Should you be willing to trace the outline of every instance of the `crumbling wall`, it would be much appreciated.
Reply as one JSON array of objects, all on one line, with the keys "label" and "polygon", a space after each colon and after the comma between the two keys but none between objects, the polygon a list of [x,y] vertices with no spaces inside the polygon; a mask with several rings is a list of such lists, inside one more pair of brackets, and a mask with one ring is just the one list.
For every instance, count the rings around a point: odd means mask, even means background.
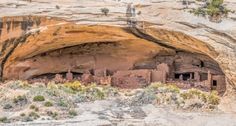
[{"label": "crumbling wall", "polygon": [[[150,35],[145,36],[139,30],[135,36],[131,29],[109,26],[97,26],[77,25],[73,23],[61,23],[57,22],[52,25],[42,25],[47,23],[40,18],[40,24],[37,19],[27,17],[19,20],[9,18],[3,21],[3,30],[1,30],[4,34],[0,37],[10,38],[10,34],[18,33],[17,29],[23,33],[28,32],[32,28],[35,30],[39,29],[39,31],[34,34],[30,35],[22,42],[15,40],[8,42],[1,39],[2,55],[2,76],[6,79],[30,79],[45,75],[46,76],[50,74],[55,78],[57,74],[66,73],[71,70],[70,77],[66,77],[67,79],[72,80],[71,74],[76,73],[80,73],[79,77],[73,77],[73,79],[83,80],[85,82],[96,82],[102,84],[115,83],[113,84],[122,87],[141,87],[145,86],[151,82],[158,81],[166,82],[181,78],[181,81],[189,81],[188,79],[198,82],[207,80],[200,75],[209,71],[213,74],[218,75],[224,75],[218,64],[213,60],[196,49],[180,48],[180,45],[167,45],[158,40]],[[205,45],[190,37],[186,36],[187,39],[197,43],[206,50]],[[118,79],[114,79],[117,81],[112,81],[112,77],[127,79],[127,85]],[[185,74],[190,72],[192,77],[186,79],[182,74]],[[149,75],[143,75],[136,71],[148,71]],[[121,74],[123,71],[129,71],[131,78],[126,77],[126,73]],[[99,70],[107,70],[106,76],[101,76],[104,72],[99,72]],[[179,78],[175,78],[176,73],[181,75]],[[12,44],[12,41],[17,41],[18,44]]]},{"label": "crumbling wall", "polygon": [[117,71],[112,77],[112,81],[111,81],[113,86],[115,86],[123,88],[138,88],[148,86],[146,85],[150,84],[151,80],[151,71],[147,70],[131,70],[129,71]]}]

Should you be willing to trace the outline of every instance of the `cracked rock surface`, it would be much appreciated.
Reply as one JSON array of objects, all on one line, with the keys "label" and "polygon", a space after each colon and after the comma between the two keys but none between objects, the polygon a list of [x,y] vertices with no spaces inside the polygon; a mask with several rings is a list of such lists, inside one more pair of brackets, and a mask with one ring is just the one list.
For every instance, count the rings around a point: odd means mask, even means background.
[{"label": "cracked rock surface", "polygon": [[[194,53],[206,54],[217,62],[227,77],[227,81],[228,91],[236,87],[236,20],[236,13],[231,13],[219,23],[210,22],[207,18],[195,16],[189,13],[181,1],[175,0],[127,0],[115,1],[117,0],[60,0],[33,0],[29,2],[21,0],[0,0],[0,12],[5,12],[0,14],[1,20],[3,23],[3,27],[1,31],[0,47],[2,51],[0,55],[1,69],[1,76],[4,76],[4,70],[9,68],[13,64],[17,63],[23,59],[28,58],[46,52],[83,43],[103,41],[145,41],[156,41],[159,45],[163,45],[169,49],[158,48],[157,51],[166,50],[170,53],[169,47]],[[136,29],[131,29],[127,32],[126,18],[125,16],[127,3],[132,2],[136,7],[136,11],[142,12],[136,18],[139,22]],[[24,21],[23,16],[33,15],[35,23],[29,30],[25,26],[8,27],[9,21]],[[236,2],[233,0],[225,0],[225,3],[228,8],[235,11]],[[110,11],[107,17],[102,14],[100,9],[105,7]],[[196,8],[199,4],[193,3],[188,8]],[[25,41],[20,43],[19,36]],[[36,23],[40,16],[40,24]],[[25,33],[27,37],[22,36]]]}]

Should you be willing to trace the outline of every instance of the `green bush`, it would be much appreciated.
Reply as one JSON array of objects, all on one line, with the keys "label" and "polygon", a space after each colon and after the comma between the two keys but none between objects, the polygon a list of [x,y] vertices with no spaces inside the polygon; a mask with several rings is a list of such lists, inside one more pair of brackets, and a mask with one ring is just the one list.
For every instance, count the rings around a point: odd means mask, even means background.
[{"label": "green bush", "polygon": [[39,108],[34,105],[30,105],[30,109],[32,109],[37,112],[39,111]]},{"label": "green bush", "polygon": [[34,105],[30,105],[30,109],[35,109],[37,107]]},{"label": "green bush", "polygon": [[30,112],[29,114],[29,118],[30,117],[34,119],[36,119],[40,117],[36,112]]},{"label": "green bush", "polygon": [[220,99],[217,92],[216,91],[212,91],[208,96],[207,98],[208,104],[213,105],[218,105],[220,101]]},{"label": "green bush", "polygon": [[25,95],[20,95],[18,96],[13,99],[13,103],[17,104],[18,105],[22,105],[27,103],[27,99]]},{"label": "green bush", "polygon": [[34,105],[31,105],[30,108],[31,109],[35,110],[36,112],[39,111],[39,108]]},{"label": "green bush", "polygon": [[59,100],[58,105],[59,106],[64,107],[68,107],[68,104],[63,100]]},{"label": "green bush", "polygon": [[190,13],[194,13],[194,14],[199,16],[199,15],[203,16],[208,15],[210,20],[211,21],[216,22],[220,22],[222,17],[226,17],[227,16],[229,12],[232,12],[229,10],[224,6],[223,5],[224,0],[210,0],[208,4],[208,2],[206,2],[206,6],[191,10]]},{"label": "green bush", "polygon": [[105,95],[105,97],[114,97],[119,96],[119,92],[117,88],[109,86],[104,86],[106,87],[102,87],[104,88],[102,89]]},{"label": "green bush", "polygon": [[106,16],[108,15],[109,11],[109,9],[107,8],[101,8],[101,12]]},{"label": "green bush", "polygon": [[205,102],[207,101],[207,94],[197,89],[188,89],[190,90],[181,93],[180,95],[184,100],[188,99],[192,99],[196,98],[200,99]]},{"label": "green bush", "polygon": [[0,122],[3,123],[8,123],[10,121],[6,118],[8,117],[0,117]]},{"label": "green bush", "polygon": [[164,86],[165,85],[159,82],[156,82],[152,83],[147,87],[153,89],[157,89]]},{"label": "green bush", "polygon": [[44,96],[38,95],[39,96],[35,96],[33,99],[33,101],[45,101],[45,100]]},{"label": "green bush", "polygon": [[3,123],[7,121],[7,117],[1,117],[0,119],[0,123],[1,122]]},{"label": "green bush", "polygon": [[210,6],[211,5],[215,7],[219,7],[223,4],[224,0],[211,0],[210,4],[211,2]]},{"label": "green bush", "polygon": [[5,104],[3,108],[4,109],[10,109],[14,107],[10,104]]},{"label": "green bush", "polygon": [[46,102],[45,102],[44,106],[49,107],[53,106],[53,103],[49,101],[48,101]]},{"label": "green bush", "polygon": [[47,111],[47,115],[55,119],[58,115],[58,113],[57,112]]},{"label": "green bush", "polygon": [[213,109],[217,106],[215,105],[218,105],[220,101],[220,97],[219,97],[217,92],[215,91],[210,92],[212,93],[207,93],[199,90],[197,89],[191,89],[189,90],[188,90],[184,92],[180,93],[180,96],[186,101],[197,101],[201,102],[200,101],[206,105],[204,105],[206,108]]},{"label": "green bush", "polygon": [[32,117],[26,116],[22,119],[22,122],[28,122],[33,121]]},{"label": "green bush", "polygon": [[27,114],[24,113],[21,113],[20,116],[23,117]]},{"label": "green bush", "polygon": [[81,90],[82,86],[81,82],[77,81],[73,81],[75,82],[69,82],[64,84],[64,86],[72,89],[76,91],[77,91]]},{"label": "green bush", "polygon": [[74,110],[69,110],[68,114],[71,116],[77,116],[77,112]]},{"label": "green bush", "polygon": [[39,108],[37,107],[34,109],[37,113],[39,110]]},{"label": "green bush", "polygon": [[166,88],[168,92],[176,93],[180,93],[180,89],[175,85],[168,85]]}]

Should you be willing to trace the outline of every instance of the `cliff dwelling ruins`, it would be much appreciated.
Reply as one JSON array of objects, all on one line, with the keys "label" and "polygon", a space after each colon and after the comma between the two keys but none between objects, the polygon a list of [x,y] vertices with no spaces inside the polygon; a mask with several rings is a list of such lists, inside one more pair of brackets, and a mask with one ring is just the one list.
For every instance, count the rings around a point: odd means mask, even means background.
[{"label": "cliff dwelling ruins", "polygon": [[[79,26],[79,27],[68,25],[60,27],[53,27],[53,31],[49,29],[50,33],[42,33],[42,35],[35,36],[31,36],[26,43],[15,48],[4,64],[2,74],[3,79],[7,80],[12,79],[20,79],[34,81],[46,81],[53,80],[58,83],[67,81],[78,80],[86,84],[94,82],[98,84],[111,84],[111,85],[123,88],[137,88],[144,87],[153,82],[160,82],[174,84],[182,88],[189,88],[196,87],[206,91],[215,90],[219,92],[224,92],[226,88],[225,76],[218,64],[214,60],[207,56],[200,53],[193,52],[166,47],[144,39],[138,38],[117,28],[102,26],[97,26],[93,28],[92,26]],[[26,29],[23,21],[20,25],[15,25],[18,23],[10,23],[7,21],[7,26],[0,22],[1,33],[7,32],[13,28],[21,27],[22,31]],[[37,19],[36,26],[41,25]],[[48,34],[52,34],[49,38]],[[45,41],[46,38],[50,42]],[[103,29],[104,31],[102,31],[98,29]],[[111,33],[115,31],[118,33]],[[79,43],[80,38],[82,42]],[[54,41],[55,43],[49,44]],[[35,40],[37,44],[34,43]]]}]

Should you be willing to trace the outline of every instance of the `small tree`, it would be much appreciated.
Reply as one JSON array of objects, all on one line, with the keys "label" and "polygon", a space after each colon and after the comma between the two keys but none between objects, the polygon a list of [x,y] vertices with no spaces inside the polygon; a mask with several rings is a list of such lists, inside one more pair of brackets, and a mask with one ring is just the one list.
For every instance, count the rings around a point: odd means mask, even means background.
[{"label": "small tree", "polygon": [[101,12],[106,16],[108,16],[109,10],[108,8],[101,8]]},{"label": "small tree", "polygon": [[[196,9],[194,9],[191,11],[190,12],[194,13],[196,15],[200,15],[204,16],[208,15],[208,16],[210,20],[210,21],[215,22],[221,22],[221,21],[223,17],[227,17],[228,13],[232,11],[228,10],[224,5],[223,6],[224,0],[210,0],[208,1],[202,1],[207,3],[202,7],[200,7]],[[197,0],[197,1],[201,1],[202,2],[201,0]]]},{"label": "small tree", "polygon": [[222,0],[211,0],[211,5],[218,8],[221,6],[222,6],[222,5],[224,1]]}]

